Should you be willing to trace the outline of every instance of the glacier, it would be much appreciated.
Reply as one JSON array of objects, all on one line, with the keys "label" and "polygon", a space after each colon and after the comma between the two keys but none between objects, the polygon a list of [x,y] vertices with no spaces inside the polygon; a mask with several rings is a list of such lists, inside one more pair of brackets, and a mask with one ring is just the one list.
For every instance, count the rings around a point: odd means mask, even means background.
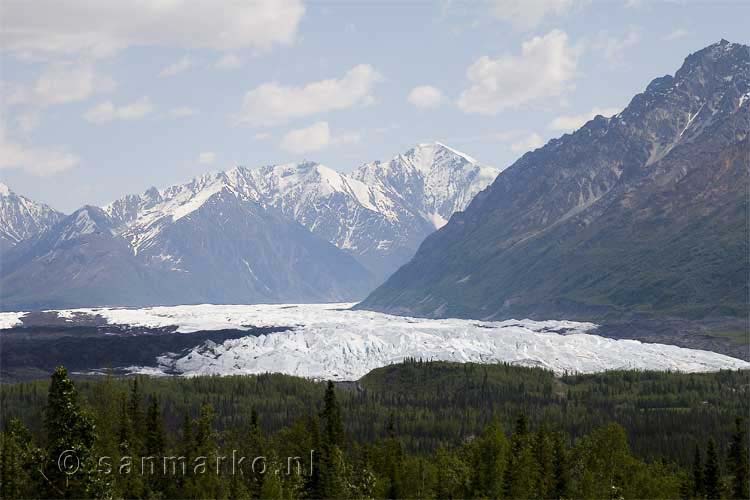
[{"label": "glacier", "polygon": [[620,369],[707,372],[725,369],[750,369],[749,362],[712,352],[630,340],[615,340],[595,335],[597,324],[562,320],[535,321],[526,319],[493,322],[461,319],[432,319],[396,316],[375,312],[350,309],[354,303],[327,304],[191,305],[154,307],[136,309],[114,308],[88,308],[57,311],[58,317],[74,322],[76,317],[98,316],[110,324],[155,328],[173,326],[184,335],[198,331],[278,326],[289,327],[285,331],[264,335],[252,335],[219,343],[209,341],[179,353],[166,353],[158,357],[154,366],[130,367],[131,372],[149,374],[176,374],[185,376],[253,374],[273,372],[310,378],[346,381],[357,380],[373,369],[400,362],[407,358],[460,362],[497,363],[543,367],[557,373],[590,373]]}]

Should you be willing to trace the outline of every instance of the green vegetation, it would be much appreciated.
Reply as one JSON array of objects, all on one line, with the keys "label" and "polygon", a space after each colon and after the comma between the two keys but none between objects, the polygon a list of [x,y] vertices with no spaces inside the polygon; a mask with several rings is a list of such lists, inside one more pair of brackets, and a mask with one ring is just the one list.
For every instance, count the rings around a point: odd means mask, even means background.
[{"label": "green vegetation", "polygon": [[746,346],[748,343],[748,339],[749,335],[748,331],[743,330],[721,331],[710,331],[710,330],[706,332],[709,336],[718,338],[719,339],[725,339],[730,342],[736,345]]},{"label": "green vegetation", "polygon": [[[0,443],[0,498],[64,497],[246,498],[748,498],[748,440],[744,417],[749,411],[750,372],[695,374],[620,372],[557,378],[545,370],[501,365],[465,365],[413,360],[373,371],[357,383],[327,384],[281,375],[178,378],[78,379],[74,385],[63,368],[55,371],[51,380],[0,386],[3,427]],[[74,450],[78,468],[72,476],[60,470],[58,458],[64,450]],[[186,468],[171,462],[164,475],[160,461],[148,462],[143,475],[141,457],[186,457]],[[241,473],[231,473],[233,452],[249,458]],[[262,456],[266,474],[249,466],[253,458]],[[213,469],[221,461],[220,474]]]}]

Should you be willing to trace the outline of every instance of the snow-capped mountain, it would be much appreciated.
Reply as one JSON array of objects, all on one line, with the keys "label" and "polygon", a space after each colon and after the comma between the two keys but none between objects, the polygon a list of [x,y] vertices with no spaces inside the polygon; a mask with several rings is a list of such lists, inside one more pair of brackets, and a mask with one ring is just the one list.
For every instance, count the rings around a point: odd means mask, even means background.
[{"label": "snow-capped mountain", "polygon": [[242,167],[196,177],[189,182],[160,189],[152,188],[139,195],[128,195],[102,208],[87,206],[36,231],[35,238],[25,239],[4,254],[0,282],[3,289],[3,307],[68,307],[76,305],[135,305],[197,303],[309,302],[359,299],[412,256],[421,241],[470,200],[471,196],[490,183],[497,171],[437,143],[420,145],[388,162],[366,164],[349,176],[312,162],[268,166],[254,169]]},{"label": "snow-capped mountain", "polygon": [[391,206],[398,207],[395,214],[391,211],[386,223],[370,225],[357,233],[357,238],[351,247],[351,252],[380,279],[385,279],[410,259],[426,236],[443,226],[455,212],[464,210],[475,195],[492,183],[501,170],[482,165],[472,157],[436,142],[418,145],[386,162],[378,161],[364,164],[351,174],[351,178],[359,181],[391,201]]},{"label": "snow-capped mountain", "polygon": [[88,303],[134,305],[150,303],[159,299],[159,289],[151,285],[162,283],[161,277],[146,270],[140,261],[135,258],[127,242],[114,234],[114,230],[107,214],[98,207],[83,206],[37,237],[21,242],[3,254],[3,265],[0,269],[0,288],[2,292],[2,307],[6,309],[18,308],[31,309],[53,307],[57,304],[74,305]]},{"label": "snow-capped mountain", "polygon": [[453,213],[466,207],[472,197],[493,181],[499,170],[481,165],[474,159],[438,143],[419,145],[387,162],[368,163],[347,175],[320,164],[309,162],[267,166],[254,169],[238,167],[225,172],[202,175],[185,184],[172,186],[160,191],[153,187],[140,195],[129,195],[104,207],[122,236],[128,240],[136,253],[147,251],[159,256],[167,255],[158,248],[159,234],[176,221],[188,216],[219,191],[223,190],[240,200],[253,202],[295,220],[313,233],[354,257],[380,281],[410,259],[423,239],[446,222]]},{"label": "snow-capped mountain", "polygon": [[[38,237],[21,243],[4,253],[0,279],[3,309],[31,309],[113,304],[131,306],[192,303],[320,302],[362,297],[373,285],[372,277],[356,260],[310,232],[294,221],[239,196],[225,185],[214,182],[212,190],[200,190],[190,197],[187,188],[165,193],[165,198],[151,210],[143,208],[135,219],[131,217],[135,199],[129,198],[130,204],[117,204],[124,211],[116,212],[111,205],[108,212],[96,207],[84,206]],[[131,220],[130,225],[117,218],[118,214]]]},{"label": "snow-capped mountain", "polygon": [[464,210],[476,194],[492,183],[499,173],[498,169],[482,165],[471,157],[438,142],[425,144],[419,144],[405,153],[397,156],[387,162],[375,162],[364,164],[352,174],[352,177],[387,194],[392,198],[399,200],[412,211],[431,223],[436,230],[445,225],[453,213]]},{"label": "snow-capped mountain", "polygon": [[7,185],[0,183],[0,249],[8,248],[15,245],[21,241],[38,235],[51,227],[63,218],[63,214],[43,204],[35,202],[23,196],[14,193]]}]

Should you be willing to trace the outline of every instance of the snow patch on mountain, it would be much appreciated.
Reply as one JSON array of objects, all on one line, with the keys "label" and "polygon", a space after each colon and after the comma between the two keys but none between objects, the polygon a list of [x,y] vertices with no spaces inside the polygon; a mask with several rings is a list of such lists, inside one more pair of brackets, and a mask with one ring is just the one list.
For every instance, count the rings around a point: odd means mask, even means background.
[{"label": "snow patch on mountain", "polygon": [[21,318],[28,314],[27,312],[0,312],[0,330],[12,328],[18,326],[22,324]]},{"label": "snow patch on mountain", "polygon": [[0,183],[0,241],[12,246],[23,240],[36,236],[47,230],[63,218],[63,214],[52,209],[47,205],[35,202],[14,192],[5,183]]},{"label": "snow patch on mountain", "polygon": [[[438,142],[419,144],[405,153],[398,155],[387,162],[375,162],[364,164],[351,175],[369,185],[378,187],[382,191],[401,198],[406,205],[438,228],[440,220],[448,220],[453,213],[464,209],[475,195],[493,182],[500,170],[492,167],[482,165],[472,157]],[[435,219],[438,214],[442,219]]]}]

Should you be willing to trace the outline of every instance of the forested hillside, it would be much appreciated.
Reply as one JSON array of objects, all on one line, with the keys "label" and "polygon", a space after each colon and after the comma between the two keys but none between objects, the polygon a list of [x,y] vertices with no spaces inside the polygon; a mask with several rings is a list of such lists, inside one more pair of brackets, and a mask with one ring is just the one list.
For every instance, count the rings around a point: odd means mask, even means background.
[{"label": "forested hillside", "polygon": [[[0,386],[3,427],[1,462],[3,498],[105,496],[187,498],[319,498],[467,498],[692,498],[747,497],[747,437],[741,416],[748,415],[749,372],[694,374],[622,372],[556,378],[545,370],[501,365],[462,365],[413,361],[376,370],[356,383],[332,385],[281,375],[223,377],[115,379],[111,377],[71,381],[63,368],[54,372],[51,383],[42,381]],[[262,458],[269,470],[283,470],[278,474],[253,473],[246,463],[243,474],[231,473],[231,459],[214,471],[216,457],[233,457],[233,453]],[[186,456],[186,471],[169,469],[167,474],[141,474],[141,457]],[[63,450],[74,450],[80,467],[71,477],[60,472],[57,461]],[[299,457],[300,470],[287,475],[288,457]],[[123,468],[122,457],[135,457],[129,468]]]}]

